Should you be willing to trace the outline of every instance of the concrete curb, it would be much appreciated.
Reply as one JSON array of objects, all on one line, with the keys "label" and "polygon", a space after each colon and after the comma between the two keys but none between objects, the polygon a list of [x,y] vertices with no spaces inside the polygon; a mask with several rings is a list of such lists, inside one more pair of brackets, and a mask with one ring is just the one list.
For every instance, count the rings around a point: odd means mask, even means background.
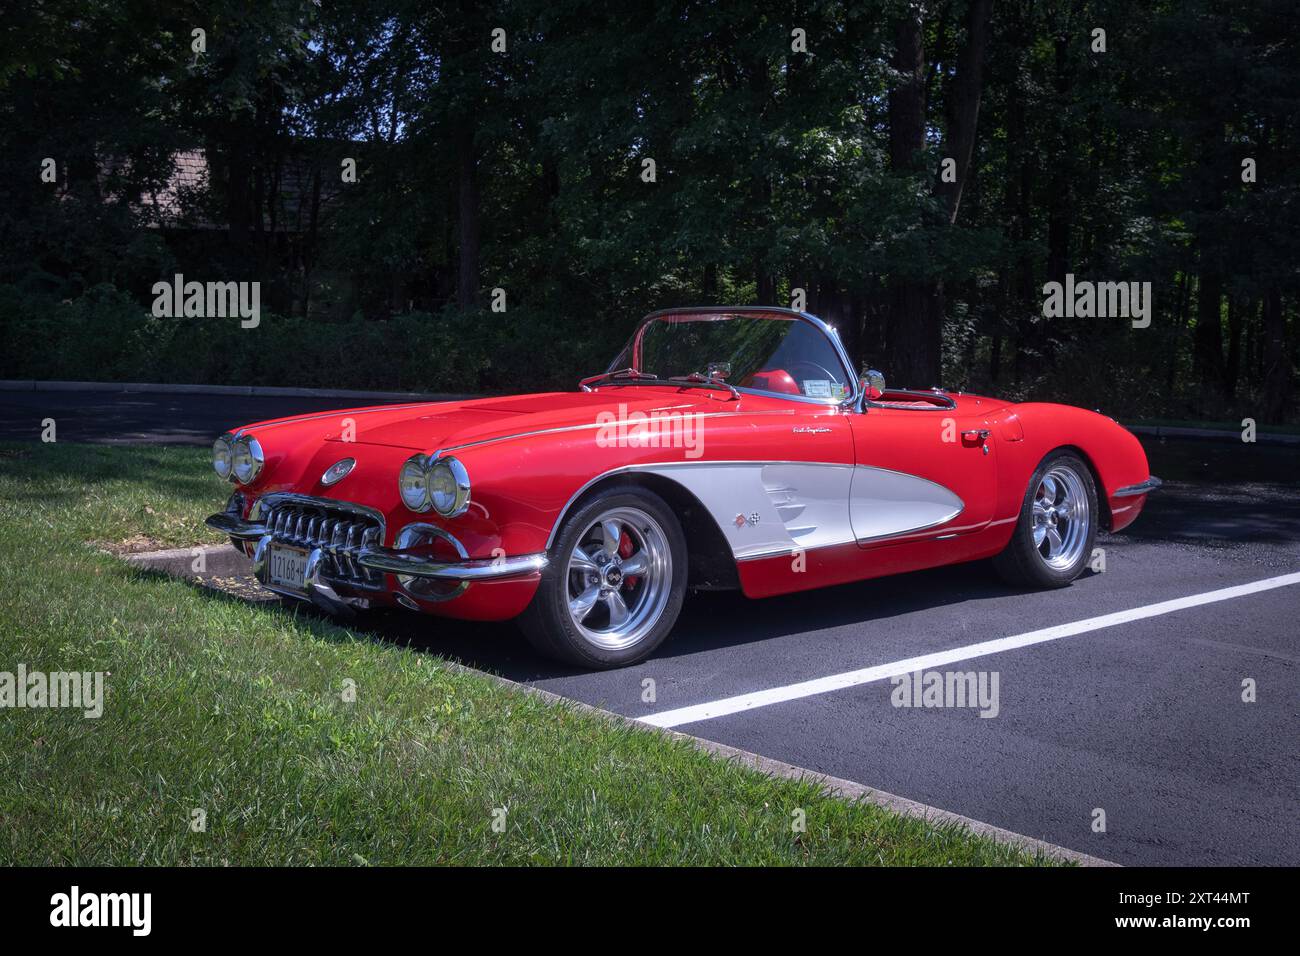
[{"label": "concrete curb", "polygon": [[[1242,436],[1240,431],[1216,429],[1203,429],[1173,426],[1123,425],[1127,430],[1137,435],[1145,435],[1153,437],[1184,438],[1211,440],[1228,440],[1240,443]],[[1257,429],[1255,442],[1263,444],[1300,445],[1300,435],[1267,432]]]},{"label": "concrete curb", "polygon": [[426,393],[258,386],[235,386],[145,383],[113,383],[58,381],[0,380],[0,391],[57,391],[119,393],[186,394],[234,396],[345,398],[408,401],[441,401],[467,399],[481,396],[461,393]]},{"label": "concrete curb", "polygon": [[1030,837],[948,811],[932,807],[891,793],[780,761],[714,741],[673,730],[658,727],[532,686],[448,661],[449,666],[461,672],[488,677],[507,687],[540,697],[555,706],[567,707],[636,729],[653,732],[685,742],[715,757],[756,770],[770,777],[810,782],[819,786],[826,795],[851,801],[864,801],[902,815],[936,825],[959,825],[978,835],[1030,852],[1037,852],[1047,857],[1088,867],[1119,867],[1119,864]]},{"label": "concrete curb", "polygon": [[[770,777],[811,782],[829,796],[850,801],[864,801],[898,814],[936,825],[959,825],[978,835],[1033,853],[1082,866],[1115,867],[1119,864],[1053,844],[848,780],[834,777],[717,742],[653,725],[536,687],[452,661],[446,661],[446,667],[458,673],[488,678],[507,688],[539,697],[552,706],[567,707],[620,725],[686,742],[717,758],[753,769]],[[189,564],[196,550],[216,555],[216,564],[225,567],[231,563],[222,559],[228,557],[246,568],[248,559],[227,544],[127,554],[122,556],[129,564],[151,567],[184,577],[189,577],[177,564]]]}]

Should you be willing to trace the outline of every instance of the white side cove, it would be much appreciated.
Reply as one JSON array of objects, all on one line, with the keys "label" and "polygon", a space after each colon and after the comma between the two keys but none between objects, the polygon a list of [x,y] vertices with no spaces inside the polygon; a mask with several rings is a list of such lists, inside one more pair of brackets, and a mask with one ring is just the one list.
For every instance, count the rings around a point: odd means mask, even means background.
[{"label": "white side cove", "polygon": [[867,466],[856,466],[854,473],[850,498],[850,519],[857,541],[863,542],[921,530],[947,523],[965,510],[964,502],[945,486],[913,475]]},{"label": "white side cove", "polygon": [[714,517],[738,561],[882,538],[936,526],[954,518],[965,509],[962,500],[946,488],[923,478],[872,467],[830,463],[777,462],[675,462],[638,466],[628,469],[661,475],[680,484],[693,493]]}]

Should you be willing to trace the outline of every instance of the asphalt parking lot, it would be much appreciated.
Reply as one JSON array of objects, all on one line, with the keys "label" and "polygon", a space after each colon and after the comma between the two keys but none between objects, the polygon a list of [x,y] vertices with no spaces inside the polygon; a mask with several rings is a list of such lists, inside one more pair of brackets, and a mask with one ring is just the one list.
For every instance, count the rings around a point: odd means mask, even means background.
[{"label": "asphalt parking lot", "polygon": [[[1170,480],[1131,530],[1099,538],[1107,567],[1058,592],[1021,592],[1002,584],[984,564],[964,565],[756,602],[725,592],[692,596],[670,641],[647,663],[620,671],[591,674],[562,668],[536,656],[509,625],[473,625],[387,611],[366,622],[378,637],[446,656],[574,699],[880,789],[1119,863],[1169,865],[1300,864],[1300,450],[1189,441],[1147,442],[1153,473]],[[997,674],[997,715],[983,718],[975,708],[894,707],[890,675],[915,668]],[[164,432],[204,428],[203,444],[228,423],[291,413],[310,400],[257,400],[259,408],[200,409],[211,397],[166,396],[180,409],[167,421],[135,408],[131,430],[154,442]],[[83,396],[81,434],[102,441],[123,437],[119,418],[85,409],[104,396]],[[11,438],[15,405],[0,401],[0,435]],[[1243,702],[1243,682],[1254,682],[1255,702]],[[1098,810],[1105,812],[1105,832],[1095,830]],[[209,428],[204,416],[233,419]],[[912,659],[937,654],[934,665]]]}]

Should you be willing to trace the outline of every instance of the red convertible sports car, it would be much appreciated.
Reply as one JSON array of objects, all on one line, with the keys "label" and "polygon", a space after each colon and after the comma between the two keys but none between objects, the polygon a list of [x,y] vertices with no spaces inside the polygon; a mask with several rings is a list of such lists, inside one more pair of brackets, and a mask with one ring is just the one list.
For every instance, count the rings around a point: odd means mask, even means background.
[{"label": "red convertible sports car", "polygon": [[834,330],[812,315],[768,307],[702,307],[660,311],[645,318],[608,371],[581,381],[579,390],[464,401],[391,405],[291,417],[243,426],[216,439],[213,460],[216,473],[237,485],[224,511],[207,520],[250,556],[263,586],[338,613],[394,604],[425,614],[475,620],[519,619],[527,636],[547,655],[592,668],[616,667],[645,659],[669,635],[690,588],[737,588],[752,599],[989,557],[1009,580],[1042,588],[1067,586],[1088,565],[1098,527],[1117,531],[1135,519],[1157,486],[1137,438],[1107,417],[1070,406],[1005,401],[960,393],[890,389],[874,370],[859,380]]}]

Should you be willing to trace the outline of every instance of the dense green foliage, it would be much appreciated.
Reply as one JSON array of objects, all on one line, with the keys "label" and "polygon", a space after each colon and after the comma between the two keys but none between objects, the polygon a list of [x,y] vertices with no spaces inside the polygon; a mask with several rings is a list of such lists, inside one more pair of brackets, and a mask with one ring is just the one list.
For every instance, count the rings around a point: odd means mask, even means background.
[{"label": "dense green foliage", "polygon": [[[373,385],[391,356],[393,386],[459,390],[551,386],[603,368],[639,315],[654,308],[703,302],[788,304],[803,289],[808,310],[835,322],[856,360],[882,367],[900,384],[960,387],[1066,400],[1128,415],[1296,420],[1297,321],[1300,314],[1300,48],[1290,0],[961,0],[759,3],[556,0],[311,2],[18,0],[0,67],[0,284],[7,284],[2,375]],[[208,329],[228,319],[136,320],[104,369],[72,359],[101,313],[106,331],[125,319],[108,283],[147,311],[152,283],[177,271],[198,280],[258,279],[267,316],[257,330]],[[1120,318],[1043,318],[1044,282],[1079,280],[1150,282],[1155,304],[1149,329]],[[205,155],[209,179],[180,197],[181,219],[164,219],[145,197],[168,183],[176,153]],[[58,160],[58,182],[40,181],[42,158]],[[491,312],[491,289],[504,289],[507,311]],[[356,160],[357,182],[342,182],[341,163]],[[205,30],[206,50],[193,52],[192,30]],[[952,157],[956,181],[940,175]]]}]

